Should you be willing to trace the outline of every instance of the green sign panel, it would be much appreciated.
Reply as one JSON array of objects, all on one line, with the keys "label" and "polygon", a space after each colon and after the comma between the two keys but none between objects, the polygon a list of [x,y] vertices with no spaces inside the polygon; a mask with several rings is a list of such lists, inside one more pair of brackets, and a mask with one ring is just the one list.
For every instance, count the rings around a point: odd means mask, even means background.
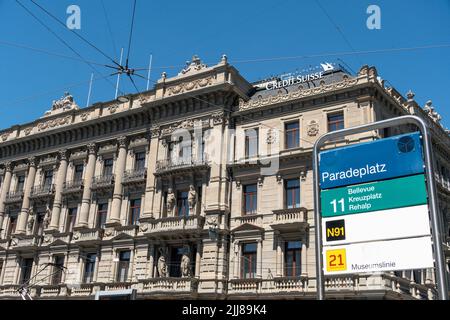
[{"label": "green sign panel", "polygon": [[321,197],[322,217],[330,217],[376,211],[427,204],[427,195],[425,179],[425,175],[421,174],[401,178],[357,185],[321,191]]}]

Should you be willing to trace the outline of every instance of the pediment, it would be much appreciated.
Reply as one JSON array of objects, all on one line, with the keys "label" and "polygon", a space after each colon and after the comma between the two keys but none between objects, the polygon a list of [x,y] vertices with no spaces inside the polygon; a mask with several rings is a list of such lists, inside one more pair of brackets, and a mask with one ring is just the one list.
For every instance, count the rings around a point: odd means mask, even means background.
[{"label": "pediment", "polygon": [[122,233],[122,232],[118,234],[114,237],[110,239],[113,241],[126,240],[133,239],[133,237],[126,233]]},{"label": "pediment", "polygon": [[248,223],[245,223],[231,230],[231,233],[246,232],[252,232],[250,231],[259,232],[264,232],[264,228]]}]

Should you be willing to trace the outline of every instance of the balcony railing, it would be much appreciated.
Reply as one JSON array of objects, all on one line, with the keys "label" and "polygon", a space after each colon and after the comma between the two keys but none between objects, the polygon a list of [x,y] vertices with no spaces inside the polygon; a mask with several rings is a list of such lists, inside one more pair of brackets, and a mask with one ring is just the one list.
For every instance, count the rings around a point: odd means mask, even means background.
[{"label": "balcony railing", "polygon": [[142,293],[155,293],[159,292],[164,293],[191,293],[197,291],[198,285],[198,280],[194,278],[156,278],[142,281],[143,285]]},{"label": "balcony railing", "polygon": [[202,159],[191,158],[169,159],[161,160],[157,161],[156,166],[156,173],[161,173],[173,170],[188,169],[198,167],[207,167],[209,162],[206,153]]},{"label": "balcony railing", "polygon": [[24,192],[23,190],[19,191],[8,192],[6,198],[5,202],[7,203],[11,203],[20,202],[23,200]]},{"label": "balcony railing", "polygon": [[231,229],[233,229],[242,225],[247,224],[256,225],[254,226],[262,227],[263,225],[264,215],[262,214],[249,214],[247,215],[239,216],[231,219]]},{"label": "balcony railing", "polygon": [[41,236],[32,235],[29,235],[25,236],[13,236],[11,240],[10,245],[12,248],[28,248],[37,247],[41,245],[42,243],[43,237]]},{"label": "balcony railing", "polygon": [[31,194],[31,198],[48,197],[53,195],[55,191],[55,185],[53,184],[49,185],[41,185],[33,187]]},{"label": "balcony railing", "polygon": [[115,178],[115,175],[113,174],[109,175],[103,175],[94,177],[92,183],[92,189],[107,188],[113,186]]},{"label": "balcony railing", "polygon": [[306,227],[308,223],[307,216],[308,210],[305,208],[288,208],[290,209],[273,210],[273,220],[270,226],[275,229],[287,229],[291,228],[291,229],[295,228],[296,229],[302,227]]},{"label": "balcony railing", "polygon": [[147,173],[147,169],[145,168],[141,169],[135,170],[129,170],[125,172],[123,178],[122,183],[126,184],[137,183],[145,182],[146,177]]},{"label": "balcony railing", "polygon": [[84,180],[75,180],[73,181],[65,182],[63,188],[63,193],[66,194],[79,192],[83,190],[84,186]]},{"label": "balcony railing", "polygon": [[181,232],[201,230],[203,228],[204,218],[196,215],[191,216],[173,217],[162,218],[150,222],[148,226],[148,230],[144,232],[148,234],[155,233],[161,234],[162,233],[170,233],[174,232],[177,233]]},{"label": "balcony railing", "polygon": [[104,230],[102,229],[88,229],[84,230],[80,230],[73,233],[72,239],[78,244],[84,243],[93,244],[100,242],[102,239],[104,234]]}]

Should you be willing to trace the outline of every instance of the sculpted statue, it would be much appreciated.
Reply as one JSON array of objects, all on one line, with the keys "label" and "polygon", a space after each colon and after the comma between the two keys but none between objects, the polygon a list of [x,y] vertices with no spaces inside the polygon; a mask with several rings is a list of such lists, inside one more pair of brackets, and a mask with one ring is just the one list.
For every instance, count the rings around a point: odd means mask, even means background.
[{"label": "sculpted statue", "polygon": [[44,228],[45,229],[47,229],[49,227],[51,216],[51,210],[48,204],[46,210],[46,211],[43,222]]},{"label": "sculpted statue", "polygon": [[191,212],[191,213],[195,213],[194,210],[195,207],[197,202],[197,194],[194,186],[192,185],[190,185],[190,188],[188,196],[188,202],[189,208]]},{"label": "sculpted statue", "polygon": [[27,225],[27,226],[29,233],[32,233],[35,220],[34,215],[30,215]]},{"label": "sculpted statue", "polygon": [[166,260],[166,256],[163,248],[161,248],[159,249],[160,253],[160,257],[158,259],[157,266],[159,277],[168,277],[168,268]]},{"label": "sculpted statue", "polygon": [[180,266],[182,277],[190,277],[191,275],[191,264],[190,266],[191,260],[189,256],[190,251],[188,247],[187,248],[187,249],[183,255],[181,260],[181,264]]},{"label": "sculpted statue", "polygon": [[175,207],[176,202],[176,198],[172,188],[170,188],[168,189],[167,198],[167,204],[166,202],[167,208],[167,214],[171,216],[173,216],[173,211]]}]

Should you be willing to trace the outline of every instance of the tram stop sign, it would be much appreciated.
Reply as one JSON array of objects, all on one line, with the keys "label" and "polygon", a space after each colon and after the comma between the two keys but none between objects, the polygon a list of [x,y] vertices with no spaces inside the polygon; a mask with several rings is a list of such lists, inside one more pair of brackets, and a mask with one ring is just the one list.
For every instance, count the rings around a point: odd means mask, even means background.
[{"label": "tram stop sign", "polygon": [[323,248],[324,275],[434,268],[428,200],[421,134],[417,132],[320,152],[319,156],[320,194]]}]

